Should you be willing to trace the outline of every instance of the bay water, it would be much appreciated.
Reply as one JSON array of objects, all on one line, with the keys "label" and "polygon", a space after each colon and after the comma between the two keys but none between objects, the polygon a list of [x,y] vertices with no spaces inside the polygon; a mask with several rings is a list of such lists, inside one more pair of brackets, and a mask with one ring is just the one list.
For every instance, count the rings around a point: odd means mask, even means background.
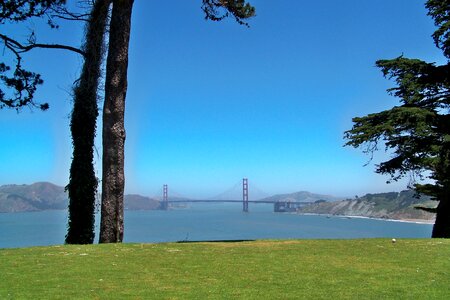
[{"label": "bay water", "polygon": [[[182,207],[177,207],[164,211],[159,210],[147,211],[125,211],[125,229],[124,242],[150,243],[159,242],[194,241],[227,240],[282,239],[342,239],[383,237],[388,238],[427,238],[431,236],[432,225],[361,218],[353,218],[334,216],[305,215],[282,213],[273,213],[273,204],[250,204],[249,213],[242,212],[242,203],[192,203]],[[0,248],[8,248],[52,245],[63,244],[67,225],[67,210],[54,210],[49,211],[14,213],[0,213]],[[98,237],[99,215],[96,215],[96,237]]]}]

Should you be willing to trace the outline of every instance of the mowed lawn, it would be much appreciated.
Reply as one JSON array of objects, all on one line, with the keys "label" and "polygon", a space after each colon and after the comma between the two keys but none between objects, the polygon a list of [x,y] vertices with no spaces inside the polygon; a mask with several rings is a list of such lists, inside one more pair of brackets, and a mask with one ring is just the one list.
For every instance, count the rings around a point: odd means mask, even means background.
[{"label": "mowed lawn", "polygon": [[359,240],[306,240],[262,241],[231,243],[172,243],[150,244],[111,244],[79,246],[68,245],[14,249],[0,249],[0,299],[246,299],[445,299],[450,299],[450,240],[440,239],[401,239],[394,243],[389,239],[363,239]]}]

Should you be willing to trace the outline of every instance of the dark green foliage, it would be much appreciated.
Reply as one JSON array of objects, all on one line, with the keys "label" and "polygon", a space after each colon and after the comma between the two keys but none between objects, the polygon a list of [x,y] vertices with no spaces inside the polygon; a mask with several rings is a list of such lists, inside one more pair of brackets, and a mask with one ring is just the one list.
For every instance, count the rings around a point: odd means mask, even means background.
[{"label": "dark green foliage", "polygon": [[433,38],[437,47],[443,50],[444,54],[447,58],[450,58],[450,0],[428,0],[425,7],[429,10],[428,15],[434,19],[435,24],[438,28],[433,35]]},{"label": "dark green foliage", "polygon": [[[15,69],[12,75],[5,75],[11,68],[4,63],[0,63],[0,80],[4,86],[13,91],[11,96],[7,96],[4,91],[0,89],[0,109],[6,107],[18,110],[23,107],[28,106],[38,107],[42,110],[46,110],[50,106],[46,103],[42,104],[37,104],[33,101],[34,93],[39,85],[43,84],[43,80],[41,79],[39,74],[23,69],[21,63],[21,53],[29,50],[17,49],[20,44],[1,33],[0,36],[6,48],[12,52],[16,58],[16,64]],[[21,22],[33,17],[40,17],[52,10],[65,5],[66,0],[41,0],[29,1],[7,0],[0,3],[0,24],[4,24],[6,21],[15,22]],[[52,21],[52,17],[48,16],[48,21],[51,26],[56,27]]]},{"label": "dark green foliage", "polygon": [[[450,237],[450,203],[449,194],[450,184],[449,180],[450,160],[450,117],[449,113],[450,105],[450,63],[437,66],[433,63],[428,63],[418,59],[409,59],[401,56],[390,60],[380,60],[375,63],[382,71],[384,76],[395,81],[397,86],[387,91],[400,100],[400,105],[384,111],[353,119],[353,128],[345,133],[346,145],[356,147],[365,146],[364,152],[371,154],[377,150],[380,143],[385,145],[385,150],[392,152],[392,158],[377,165],[376,173],[389,174],[393,180],[397,180],[409,174],[415,177],[432,179],[432,183],[422,185],[415,184],[416,192],[431,196],[438,202],[436,221],[433,232],[433,237]],[[426,5],[429,10],[429,15],[433,17],[438,29],[433,35],[437,46],[442,49],[446,57],[450,58],[449,30],[450,22],[449,16],[450,8],[450,1],[428,1]]]},{"label": "dark green foliage", "polygon": [[66,237],[66,244],[84,244],[93,243],[94,238],[95,210],[95,201],[98,183],[93,166],[94,142],[98,112],[97,98],[99,81],[101,77],[101,65],[104,53],[104,38],[110,0],[97,0],[94,4],[86,30],[85,44],[83,50],[87,53],[80,78],[74,89],[74,107],[72,113],[70,127],[72,135],[73,151],[73,156],[70,171],[70,181],[66,188],[69,195],[69,212],[68,231]]},{"label": "dark green foliage", "polygon": [[[22,66],[22,53],[26,52],[35,47],[45,47],[49,45],[35,45],[35,38],[33,32],[28,39],[29,45],[25,46],[6,35],[0,33],[0,38],[4,44],[5,48],[13,54],[16,60],[14,71],[11,70],[11,67],[2,62],[0,65],[0,81],[3,86],[12,91],[9,95],[0,89],[0,109],[5,108],[11,108],[19,111],[23,106],[36,107],[42,110],[47,110],[49,107],[48,103],[39,104],[34,101],[33,97],[38,85],[44,84],[39,74],[25,70]],[[0,5],[0,25],[8,21],[13,23],[22,22],[34,17],[41,17],[46,16],[48,20],[48,24],[54,29],[58,26],[53,22],[51,12],[64,7],[66,0],[35,0],[31,1],[17,0],[4,0]],[[54,45],[50,47],[56,48],[61,45]],[[8,74],[10,70],[13,74]]]},{"label": "dark green foliage", "polygon": [[421,206],[422,205],[418,205],[416,206],[415,207],[415,208],[421,210],[432,213],[436,214],[437,212],[437,208],[434,208],[433,206],[433,208]]},{"label": "dark green foliage", "polygon": [[65,5],[66,1],[64,0],[3,0],[0,6],[0,24],[2,24],[6,21],[18,22],[23,21],[32,17],[40,17],[55,8],[59,6]]},{"label": "dark green foliage", "polygon": [[6,96],[4,92],[0,89],[0,109],[7,107],[18,110],[23,107],[29,105],[40,108],[41,110],[45,110],[49,107],[47,103],[41,104],[36,104],[33,100],[34,94],[37,88],[37,86],[43,84],[40,74],[28,71],[23,69],[19,60],[11,77],[4,74],[10,70],[10,67],[0,62],[0,82],[8,89],[13,90],[13,95],[9,97]]},{"label": "dark green foliage", "polygon": [[227,17],[231,14],[239,24],[243,25],[248,26],[248,23],[242,21],[251,17],[255,16],[255,8],[248,3],[244,0],[203,0],[202,10],[203,10],[205,14],[205,18],[214,21],[220,21]]},{"label": "dark green foliage", "polygon": [[384,141],[387,149],[391,149],[395,154],[393,158],[378,165],[377,172],[384,174],[390,174],[395,181],[412,171],[418,174],[425,170],[434,169],[439,162],[439,153],[445,139],[445,135],[449,135],[448,120],[448,115],[444,113],[449,100],[448,96],[447,65],[437,67],[419,60],[400,57],[392,60],[383,60],[377,61],[377,66],[381,68],[386,77],[395,79],[398,86],[388,90],[393,95],[400,98],[401,105],[388,110],[362,117],[353,118],[354,125],[352,130],[346,132],[345,136],[348,140],[347,144],[356,147],[366,144],[365,152],[369,153],[377,150],[377,146],[380,141]]}]

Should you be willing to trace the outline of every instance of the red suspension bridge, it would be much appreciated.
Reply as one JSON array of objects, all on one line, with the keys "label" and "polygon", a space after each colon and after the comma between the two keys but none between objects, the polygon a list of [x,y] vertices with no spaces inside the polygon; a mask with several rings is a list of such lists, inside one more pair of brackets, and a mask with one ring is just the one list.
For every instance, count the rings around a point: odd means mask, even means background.
[{"label": "red suspension bridge", "polygon": [[167,183],[163,185],[163,195],[161,205],[162,210],[169,210],[169,203],[242,203],[242,211],[249,213],[249,203],[265,203],[274,204],[274,210],[277,211],[290,211],[290,210],[300,206],[309,204],[313,202],[280,201],[272,200],[269,199],[265,200],[249,200],[249,182],[247,178],[242,178],[242,200],[222,199],[175,199],[169,200],[169,191]]}]

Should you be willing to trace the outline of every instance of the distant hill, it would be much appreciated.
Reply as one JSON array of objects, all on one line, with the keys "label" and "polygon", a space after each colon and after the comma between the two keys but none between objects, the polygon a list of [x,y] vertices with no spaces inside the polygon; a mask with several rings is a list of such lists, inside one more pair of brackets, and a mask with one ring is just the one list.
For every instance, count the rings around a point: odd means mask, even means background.
[{"label": "distant hill", "polygon": [[[29,212],[33,211],[67,209],[68,205],[68,197],[64,190],[64,188],[47,182],[40,182],[29,185],[17,185],[13,184],[0,186],[0,213],[5,212]],[[124,195],[124,205],[126,210],[152,210],[160,208],[160,203],[158,200],[138,195]]]},{"label": "distant hill", "polygon": [[315,194],[310,192],[304,191],[299,191],[301,192],[297,192],[288,194],[280,194],[268,197],[261,199],[261,201],[284,202],[315,202],[321,200],[330,201],[338,201],[344,199],[342,198],[336,197],[328,195]]},{"label": "distant hill", "polygon": [[432,207],[436,205],[436,201],[431,201],[429,197],[423,196],[419,199],[414,197],[415,192],[411,190],[406,190],[399,193],[397,192],[373,194],[367,194],[362,197],[354,199],[350,199],[334,202],[324,202],[311,204],[298,209],[299,213],[311,213],[337,215],[352,216],[360,216],[376,218],[382,218],[404,220],[434,220],[435,215],[421,210],[413,208],[418,205]]},{"label": "distant hill", "polygon": [[58,186],[47,182],[39,182],[29,185],[6,185],[0,186],[0,212],[9,212],[34,211],[56,209],[66,209],[68,204],[68,200],[63,187]]},{"label": "distant hill", "polygon": [[124,198],[124,204],[125,210],[155,210],[160,209],[160,201],[147,197],[135,194],[131,194],[129,195],[125,195]]}]

